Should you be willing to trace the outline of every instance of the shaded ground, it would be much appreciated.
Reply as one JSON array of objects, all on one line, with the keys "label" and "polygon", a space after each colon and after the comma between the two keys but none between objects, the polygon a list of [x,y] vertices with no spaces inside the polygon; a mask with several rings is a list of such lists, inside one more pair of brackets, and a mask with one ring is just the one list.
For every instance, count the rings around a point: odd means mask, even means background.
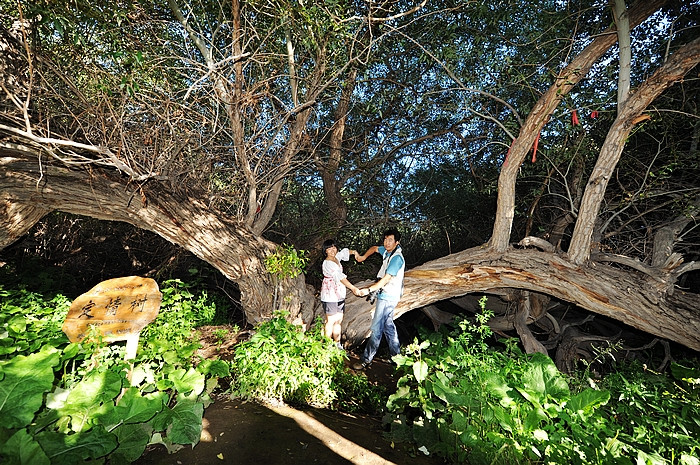
[{"label": "shaded ground", "polygon": [[[377,465],[437,465],[444,461],[414,450],[414,446],[406,443],[393,443],[384,437],[384,429],[380,418],[364,415],[351,415],[327,410],[310,408],[301,410],[283,406],[264,406],[256,403],[230,399],[226,396],[221,396],[205,410],[202,435],[199,443],[193,448],[186,447],[170,455],[163,446],[150,446],[136,464],[141,465],[269,464],[340,465],[348,464]],[[387,362],[376,360],[365,372],[370,381],[395,386],[392,366]],[[204,351],[216,350],[218,356],[225,358],[232,345],[204,345]],[[348,366],[357,361],[357,357],[348,351]],[[208,338],[208,334],[202,334],[203,343]]]}]

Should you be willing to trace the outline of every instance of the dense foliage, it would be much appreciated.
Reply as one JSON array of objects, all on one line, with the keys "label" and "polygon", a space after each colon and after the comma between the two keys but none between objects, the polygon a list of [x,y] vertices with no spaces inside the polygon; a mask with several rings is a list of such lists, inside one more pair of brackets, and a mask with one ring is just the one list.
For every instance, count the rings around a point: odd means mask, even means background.
[{"label": "dense foliage", "polygon": [[452,332],[435,333],[408,346],[403,354],[394,358],[403,374],[396,393],[390,396],[388,405],[393,414],[389,417],[394,435],[414,439],[422,450],[441,455],[453,463],[488,464],[564,463],[583,464],[669,464],[698,465],[700,458],[700,368],[674,364],[670,374],[653,373],[640,366],[624,367],[603,379],[594,379],[584,372],[577,378],[568,378],[559,372],[550,358],[542,354],[524,355],[513,340],[502,341],[505,347],[495,351],[484,342],[492,334],[486,323],[490,313],[484,310],[475,324],[463,320]]},{"label": "dense foliage", "polygon": [[216,361],[203,361],[195,365],[194,352],[198,346],[193,337],[193,326],[215,322],[216,301],[199,292],[190,292],[189,286],[177,281],[162,283],[163,304],[156,321],[143,331],[140,340],[141,349],[132,364],[124,360],[123,344],[104,345],[98,337],[86,338],[82,343],[70,343],[60,328],[70,305],[69,299],[59,294],[47,296],[20,286],[10,288],[0,284],[0,416],[3,420],[0,426],[0,455],[3,463],[26,464],[75,464],[108,458],[111,464],[129,463],[137,459],[149,443],[161,443],[172,449],[199,442],[203,410],[211,402],[210,394],[217,387],[218,379],[229,375],[228,364]]},{"label": "dense foliage", "polygon": [[[148,444],[161,444],[173,451],[186,444],[195,445],[200,439],[203,411],[212,401],[211,394],[222,389],[218,382],[223,379],[237,397],[270,402],[278,401],[334,408],[349,412],[378,412],[387,398],[384,389],[344,369],[345,353],[324,336],[320,325],[307,332],[289,322],[280,314],[256,327],[251,339],[237,344],[234,361],[202,359],[196,352],[200,345],[196,337],[198,327],[227,322],[221,299],[200,289],[198,285],[175,280],[161,282],[162,303],[158,318],[141,331],[138,354],[132,364],[124,360],[124,344],[104,345],[96,334],[80,343],[70,344],[61,327],[70,306],[70,299],[49,290],[53,287],[50,280],[35,283],[42,291],[31,290],[8,275],[8,267],[2,267],[3,276],[13,285],[0,285],[0,418],[0,460],[16,464],[69,464],[108,458],[111,464],[129,463],[139,458]],[[225,338],[233,336],[223,329],[216,337]]]},{"label": "dense foliage", "polygon": [[318,407],[333,407],[345,411],[379,411],[383,402],[383,387],[371,385],[366,378],[354,375],[346,371],[344,364],[347,355],[324,335],[320,322],[306,332],[286,319],[284,314],[278,312],[273,318],[257,326],[255,333],[249,340],[239,343],[236,347],[232,371],[235,395],[248,399],[253,399],[269,402],[285,402],[297,405],[310,405]]}]

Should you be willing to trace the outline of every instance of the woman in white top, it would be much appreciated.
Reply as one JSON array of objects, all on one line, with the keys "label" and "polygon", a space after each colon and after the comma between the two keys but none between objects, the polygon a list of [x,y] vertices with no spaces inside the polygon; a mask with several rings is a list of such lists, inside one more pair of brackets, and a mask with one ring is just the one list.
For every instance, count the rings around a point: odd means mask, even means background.
[{"label": "woman in white top", "polygon": [[325,311],[325,335],[333,340],[339,349],[343,348],[340,342],[341,332],[341,325],[343,318],[347,286],[355,295],[359,295],[359,289],[349,282],[344,272],[340,261],[348,261],[351,254],[357,257],[358,251],[345,248],[339,251],[333,238],[323,242],[322,248],[325,258],[322,265],[323,278],[320,296]]}]

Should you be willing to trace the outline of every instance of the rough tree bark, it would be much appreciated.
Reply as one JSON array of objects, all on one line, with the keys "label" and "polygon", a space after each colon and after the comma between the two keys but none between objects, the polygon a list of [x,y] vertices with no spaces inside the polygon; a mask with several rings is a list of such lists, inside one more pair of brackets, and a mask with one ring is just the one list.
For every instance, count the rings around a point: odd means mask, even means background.
[{"label": "rough tree bark", "polygon": [[642,84],[622,105],[617,117],[608,133],[584,193],[569,249],[569,257],[573,263],[581,264],[588,260],[590,253],[593,231],[605,193],[606,188],[623,151],[626,139],[636,124],[646,118],[642,113],[661,92],[682,78],[700,62],[700,39],[696,39],[680,48],[666,63]]},{"label": "rough tree bark", "polygon": [[[700,350],[700,301],[695,294],[677,290],[671,295],[668,291],[668,283],[657,277],[616,268],[595,262],[580,266],[574,265],[561,255],[532,249],[520,249],[510,248],[501,254],[479,246],[418,266],[406,272],[404,294],[396,310],[396,317],[434,302],[473,293],[509,288],[522,289],[547,295],[579,306],[594,313],[606,316],[648,333],[679,343],[695,350]],[[365,337],[371,321],[372,306],[364,299],[348,297],[345,321],[347,339],[357,341]]]},{"label": "rough tree bark", "polygon": [[[47,213],[55,210],[112,221],[122,221],[158,234],[171,242],[181,246],[220,270],[225,276],[238,284],[241,292],[241,302],[249,322],[255,323],[270,316],[273,309],[274,284],[272,277],[265,269],[264,258],[275,250],[276,245],[252,233],[243,225],[228,221],[207,206],[200,198],[182,193],[155,180],[140,184],[130,182],[129,177],[112,170],[66,166],[49,158],[34,147],[6,142],[0,138],[0,251],[24,234]],[[313,294],[305,285],[303,275],[293,279],[280,280],[277,284],[281,307],[289,311],[293,319],[303,323],[313,322],[316,310]]]},{"label": "rough tree bark", "polygon": [[[533,145],[536,138],[554,110],[565,96],[584,78],[595,62],[616,42],[617,36],[614,29],[610,28],[598,36],[560,72],[554,83],[536,103],[529,114],[517,138],[513,141],[505,162],[502,167],[498,182],[498,195],[497,208],[493,230],[489,245],[493,250],[503,252],[509,247],[515,208],[515,186],[520,166]],[[634,28],[665,4],[668,0],[640,0],[628,10],[630,28]]]}]

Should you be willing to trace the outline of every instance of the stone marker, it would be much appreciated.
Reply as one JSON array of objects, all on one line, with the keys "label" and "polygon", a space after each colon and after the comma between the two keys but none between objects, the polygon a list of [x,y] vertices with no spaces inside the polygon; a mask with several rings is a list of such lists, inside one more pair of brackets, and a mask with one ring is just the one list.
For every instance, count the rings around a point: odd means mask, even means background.
[{"label": "stone marker", "polygon": [[62,329],[71,342],[80,342],[88,335],[91,326],[95,326],[106,342],[125,340],[137,340],[139,331],[156,318],[159,311],[162,295],[155,280],[136,276],[130,276],[103,281],[74,300],[63,324]]}]

